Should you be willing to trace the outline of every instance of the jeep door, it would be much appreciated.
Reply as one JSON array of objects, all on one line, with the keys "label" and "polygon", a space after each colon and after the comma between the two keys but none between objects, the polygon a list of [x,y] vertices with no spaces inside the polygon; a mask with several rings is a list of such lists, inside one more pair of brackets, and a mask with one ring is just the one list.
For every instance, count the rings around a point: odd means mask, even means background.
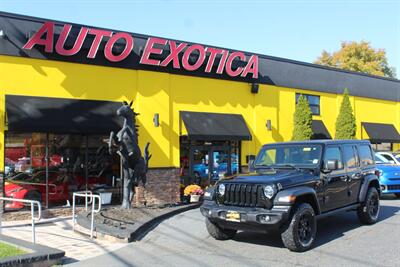
[{"label": "jeep door", "polygon": [[349,200],[348,204],[355,203],[357,202],[358,196],[360,190],[362,178],[358,152],[356,145],[344,145],[343,148],[344,161],[347,174],[348,192]]},{"label": "jeep door", "polygon": [[344,206],[348,201],[348,191],[347,176],[346,171],[344,167],[343,160],[343,155],[342,148],[338,145],[328,145],[325,149],[323,160],[324,165],[329,160],[337,160],[338,164],[338,168],[336,170],[332,170],[330,173],[320,174],[323,175],[322,179],[324,182],[325,192],[323,200],[322,207],[323,211],[332,210]]}]

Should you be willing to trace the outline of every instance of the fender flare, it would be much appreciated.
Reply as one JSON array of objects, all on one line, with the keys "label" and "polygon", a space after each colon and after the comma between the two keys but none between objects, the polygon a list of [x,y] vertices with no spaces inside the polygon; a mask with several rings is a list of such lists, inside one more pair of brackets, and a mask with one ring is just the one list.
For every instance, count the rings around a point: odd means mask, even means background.
[{"label": "fender flare", "polygon": [[318,200],[317,195],[314,189],[310,187],[304,186],[299,186],[297,187],[289,188],[278,192],[274,199],[274,206],[283,206],[292,205],[295,201],[294,199],[294,201],[289,197],[293,197],[293,196],[297,198],[302,196],[306,196],[310,195],[313,199],[315,203],[316,208],[315,213],[320,215],[321,211],[320,206]]},{"label": "fender flare", "polygon": [[370,174],[365,177],[361,186],[358,198],[359,202],[364,202],[368,189],[371,183],[375,181],[378,183],[378,190],[379,194],[381,194],[381,190],[379,184],[379,178],[374,174]]}]

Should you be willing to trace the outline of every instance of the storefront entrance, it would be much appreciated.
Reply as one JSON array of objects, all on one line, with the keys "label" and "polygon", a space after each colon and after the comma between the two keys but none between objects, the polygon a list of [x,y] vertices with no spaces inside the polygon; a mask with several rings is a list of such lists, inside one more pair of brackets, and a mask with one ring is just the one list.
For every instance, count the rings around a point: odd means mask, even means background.
[{"label": "storefront entrance", "polygon": [[227,114],[181,111],[181,117],[187,134],[180,137],[181,173],[182,180],[183,185],[194,183],[205,187],[213,184],[223,177],[229,176],[240,172],[241,168],[240,164],[241,140],[251,140],[250,133],[242,116],[238,114]]},{"label": "storefront entrance", "polygon": [[192,142],[182,140],[182,143],[186,145],[181,146],[181,170],[181,176],[185,176],[185,184],[194,183],[203,186],[203,187],[214,183],[220,179],[240,172],[240,166],[239,162],[240,154],[240,142],[236,141],[201,141],[197,140]]},{"label": "storefront entrance", "polygon": [[233,142],[227,141],[225,142],[204,142],[204,145],[195,145],[190,147],[189,171],[192,177],[195,177],[195,184],[206,184],[204,183],[212,184],[219,180],[219,179],[239,172],[239,168],[238,159],[239,155],[238,146],[238,142]]}]

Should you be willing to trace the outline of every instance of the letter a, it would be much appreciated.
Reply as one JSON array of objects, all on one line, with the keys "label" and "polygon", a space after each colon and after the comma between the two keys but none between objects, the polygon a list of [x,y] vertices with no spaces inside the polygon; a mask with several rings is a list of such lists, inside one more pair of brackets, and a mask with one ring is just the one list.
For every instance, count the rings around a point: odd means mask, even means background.
[{"label": "letter a", "polygon": [[[30,50],[36,45],[41,45],[45,46],[45,52],[50,53],[54,52],[53,51],[54,27],[54,23],[52,22],[45,22],[41,28],[33,35],[23,47],[23,49],[27,49]],[[46,37],[42,39],[42,38],[45,33]]]}]

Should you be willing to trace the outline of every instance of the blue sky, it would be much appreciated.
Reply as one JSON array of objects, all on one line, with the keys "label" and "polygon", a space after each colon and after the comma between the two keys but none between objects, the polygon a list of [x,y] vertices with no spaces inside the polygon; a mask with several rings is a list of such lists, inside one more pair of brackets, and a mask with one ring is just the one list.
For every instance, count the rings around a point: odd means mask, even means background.
[{"label": "blue sky", "polygon": [[362,0],[305,0],[301,1],[289,0],[275,1],[249,0],[245,1],[225,0],[185,0],[157,0],[140,1],[130,0],[99,1],[89,0],[0,0],[0,10],[10,12],[108,28],[208,44],[218,46],[309,62],[314,61],[324,49],[330,52],[340,49],[340,41],[368,41],[376,48],[382,48],[386,50],[390,65],[397,68],[397,77],[400,77],[400,0]]}]

